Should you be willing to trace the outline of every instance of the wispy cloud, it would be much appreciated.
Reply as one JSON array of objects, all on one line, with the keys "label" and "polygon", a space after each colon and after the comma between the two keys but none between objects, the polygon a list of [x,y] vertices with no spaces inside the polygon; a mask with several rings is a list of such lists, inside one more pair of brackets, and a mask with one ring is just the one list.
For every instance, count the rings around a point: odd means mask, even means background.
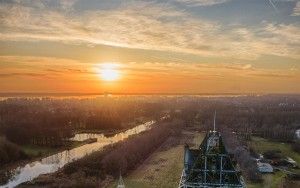
[{"label": "wispy cloud", "polygon": [[232,0],[177,0],[177,1],[185,4],[189,6],[211,6],[213,5],[225,3],[230,1]]},{"label": "wispy cloud", "polygon": [[[37,91],[64,92],[68,91],[81,92],[87,92],[96,91],[101,92],[105,91],[118,92],[183,92],[187,91],[194,92],[238,92],[271,91],[286,91],[286,88],[290,88],[290,91],[298,91],[297,86],[300,80],[299,71],[297,67],[290,69],[272,69],[260,68],[248,63],[186,63],[172,62],[168,63],[152,62],[136,62],[120,63],[119,70],[122,76],[120,80],[114,84],[110,84],[106,83],[99,78],[99,71],[94,68],[100,67],[96,62],[88,64],[69,61],[69,63],[64,59],[44,57],[8,56],[0,56],[0,63],[7,62],[7,65],[14,64],[19,66],[9,66],[0,70],[4,71],[0,75],[0,91],[20,91],[20,88],[25,91]],[[34,65],[34,68],[29,69],[26,67]],[[32,84],[33,79],[35,84]]]},{"label": "wispy cloud", "polygon": [[296,76],[297,75],[284,73],[278,72],[266,72],[264,73],[250,73],[249,75],[260,77],[264,77],[277,78],[295,78]]},{"label": "wispy cloud", "polygon": [[[137,74],[144,75],[148,73],[151,74],[170,74],[175,75],[180,73],[186,76],[189,75],[194,75],[201,74],[205,76],[216,75],[215,72],[218,72],[222,74],[251,75],[253,74],[262,75],[273,73],[280,73],[282,74],[288,72],[294,73],[295,69],[291,70],[289,69],[283,70],[279,70],[261,69],[254,67],[252,64],[238,63],[187,63],[171,62],[167,63],[155,62],[129,62],[127,63],[120,63],[118,68],[122,73],[130,75],[135,75]],[[5,68],[5,72],[11,72],[13,76],[13,74],[17,72],[27,73],[30,71],[35,71],[39,73],[35,76],[42,74],[52,74],[59,75],[63,74],[90,75],[97,74],[95,68],[99,68],[99,64],[94,62],[94,63],[91,62],[87,68],[86,63],[80,63],[76,61],[58,58],[45,57],[21,56],[0,56],[0,63],[6,62],[9,64],[18,64],[18,67],[13,66]],[[26,67],[34,64],[35,69],[30,68],[29,71]],[[19,66],[21,65],[27,65],[25,66]]]},{"label": "wispy cloud", "polygon": [[[281,24],[265,22],[256,27],[250,27],[243,25],[224,25],[220,22],[203,19],[171,6],[166,6],[158,3],[148,2],[138,2],[106,10],[88,10],[76,15],[73,11],[67,13],[59,9],[43,8],[51,5],[40,4],[35,2],[31,5],[22,3],[2,4],[0,8],[1,15],[6,15],[0,17],[0,40],[5,41],[10,40],[14,41],[25,40],[43,40],[58,41],[76,43],[100,44],[124,47],[190,53],[205,56],[223,57],[243,59],[255,59],[260,56],[266,54],[296,58],[300,58],[300,28],[294,24]],[[194,1],[185,0],[188,2],[195,2],[202,6],[226,2],[221,0],[209,1],[204,0]],[[71,10],[73,1],[67,5]]]},{"label": "wispy cloud", "polygon": [[14,77],[18,76],[33,77],[45,77],[46,75],[47,74],[32,73],[17,73],[13,72],[15,73],[0,73],[0,76],[1,78],[6,77]]},{"label": "wispy cloud", "polygon": [[76,66],[81,63],[80,62],[76,60],[69,59],[63,58],[48,57],[38,56],[0,56],[0,63],[5,63],[9,65],[9,64],[14,63],[18,63],[23,64],[28,66],[32,64],[36,66],[36,67],[48,65],[57,66],[61,65],[72,66]]},{"label": "wispy cloud", "polygon": [[300,16],[300,1],[298,1],[295,6],[293,10],[292,16]]}]

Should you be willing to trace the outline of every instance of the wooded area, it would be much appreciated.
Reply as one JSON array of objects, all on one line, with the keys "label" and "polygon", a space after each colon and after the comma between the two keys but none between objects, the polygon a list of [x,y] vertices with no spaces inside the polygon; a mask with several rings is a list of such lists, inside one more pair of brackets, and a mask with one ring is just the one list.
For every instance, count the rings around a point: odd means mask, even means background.
[{"label": "wooded area", "polygon": [[69,138],[78,130],[117,130],[129,128],[135,124],[131,123],[143,123],[141,122],[136,122],[139,117],[146,117],[149,119],[155,119],[159,116],[161,105],[156,103],[150,103],[145,101],[126,100],[105,98],[93,99],[64,99],[60,100],[56,99],[46,99],[11,99],[0,101],[0,133],[10,141],[19,144],[28,144],[52,146],[61,146],[65,140]]},{"label": "wooded area", "polygon": [[94,187],[102,187],[108,183],[107,180],[112,179],[112,177],[117,178],[120,174],[124,175],[136,168],[155,150],[168,138],[172,136],[178,136],[181,132],[181,124],[178,120],[170,122],[160,123],[150,130],[131,137],[124,141],[104,148],[104,151],[99,151],[85,157],[67,165],[61,171],[56,173],[51,176],[47,176],[38,180],[40,182],[33,182],[33,184],[37,184],[48,187],[56,187],[63,184],[68,187],[79,187],[83,186]]}]

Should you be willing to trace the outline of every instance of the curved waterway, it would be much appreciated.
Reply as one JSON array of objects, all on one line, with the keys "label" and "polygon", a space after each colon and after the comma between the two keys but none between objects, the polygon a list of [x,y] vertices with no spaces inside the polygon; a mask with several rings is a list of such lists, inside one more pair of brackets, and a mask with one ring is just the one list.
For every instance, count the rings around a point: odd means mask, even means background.
[{"label": "curved waterway", "polygon": [[156,121],[150,121],[143,124],[137,126],[133,128],[110,137],[107,137],[102,134],[92,134],[86,133],[80,134],[76,134],[71,140],[81,141],[85,140],[89,138],[97,138],[97,142],[92,143],[88,144],[58,153],[42,159],[38,161],[31,162],[23,166],[18,167],[12,171],[13,176],[6,185],[0,186],[0,188],[11,188],[16,186],[24,182],[29,181],[37,177],[42,174],[46,174],[55,172],[62,167],[67,164],[71,162],[81,158],[96,151],[103,149],[103,147],[117,142],[127,138],[131,135],[137,134],[146,130],[149,130]]}]

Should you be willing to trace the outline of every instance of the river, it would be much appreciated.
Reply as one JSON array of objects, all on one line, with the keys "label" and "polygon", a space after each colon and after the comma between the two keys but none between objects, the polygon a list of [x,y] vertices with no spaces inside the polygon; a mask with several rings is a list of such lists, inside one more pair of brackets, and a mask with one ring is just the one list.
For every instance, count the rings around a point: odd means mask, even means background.
[{"label": "river", "polygon": [[37,177],[42,174],[46,174],[55,172],[62,167],[67,164],[71,162],[81,158],[96,151],[103,149],[103,147],[117,142],[127,138],[131,135],[134,135],[150,129],[155,122],[156,121],[150,121],[123,132],[113,135],[115,136],[108,137],[102,134],[91,134],[87,133],[77,134],[70,140],[82,141],[89,138],[97,138],[97,142],[92,143],[88,144],[68,150],[63,151],[40,160],[29,163],[23,166],[20,166],[13,170],[12,171],[13,176],[6,185],[0,186],[0,188],[11,188],[16,186],[24,182],[29,181]]}]

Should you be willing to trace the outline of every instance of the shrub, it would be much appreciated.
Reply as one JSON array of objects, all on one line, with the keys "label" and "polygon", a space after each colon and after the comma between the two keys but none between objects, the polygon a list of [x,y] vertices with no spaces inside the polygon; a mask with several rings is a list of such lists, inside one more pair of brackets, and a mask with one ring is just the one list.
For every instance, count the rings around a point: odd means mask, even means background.
[{"label": "shrub", "polygon": [[296,141],[296,142],[292,144],[292,147],[293,151],[298,152],[296,153],[300,153],[300,141]]},{"label": "shrub", "polygon": [[3,165],[17,160],[24,159],[28,158],[28,157],[17,145],[10,142],[4,138],[0,137],[0,165]]}]

